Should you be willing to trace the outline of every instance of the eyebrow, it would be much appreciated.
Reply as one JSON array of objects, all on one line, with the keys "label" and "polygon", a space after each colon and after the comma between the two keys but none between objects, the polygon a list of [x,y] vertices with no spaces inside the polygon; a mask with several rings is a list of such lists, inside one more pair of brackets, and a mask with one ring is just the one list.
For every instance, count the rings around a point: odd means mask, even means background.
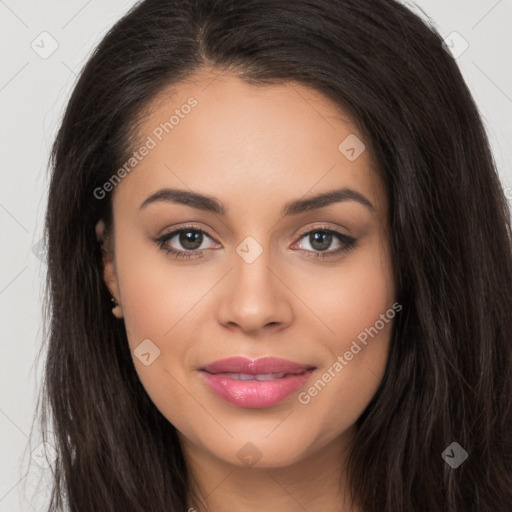
[{"label": "eyebrow", "polygon": [[[286,204],[281,212],[281,216],[290,216],[299,214],[303,212],[321,208],[337,202],[356,201],[368,208],[373,213],[375,209],[371,202],[362,194],[350,188],[344,187],[322,193],[306,199],[295,200]],[[152,194],[141,204],[140,209],[143,209],[153,203],[163,201],[186,205],[201,210],[221,215],[226,215],[227,211],[221,202],[213,197],[189,191],[177,189],[164,188],[157,191]]]}]

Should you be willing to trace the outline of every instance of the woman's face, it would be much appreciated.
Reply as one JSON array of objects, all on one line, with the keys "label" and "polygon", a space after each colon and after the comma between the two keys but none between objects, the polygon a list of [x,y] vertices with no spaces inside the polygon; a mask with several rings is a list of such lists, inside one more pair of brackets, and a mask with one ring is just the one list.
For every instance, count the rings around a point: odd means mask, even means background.
[{"label": "woman's face", "polygon": [[[385,371],[393,316],[394,289],[387,224],[387,200],[370,154],[354,124],[319,93],[298,84],[251,86],[235,77],[202,73],[160,96],[138,130],[140,142],[113,192],[114,230],[112,251],[105,259],[105,281],[121,306],[135,368],[145,389],[158,409],[178,430],[185,447],[234,465],[283,466],[292,464],[340,440],[350,441],[355,423],[375,393]],[[213,362],[237,357],[250,360],[239,361],[211,366]],[[280,359],[267,364],[257,360],[270,357]],[[317,201],[313,198],[338,191]]]}]

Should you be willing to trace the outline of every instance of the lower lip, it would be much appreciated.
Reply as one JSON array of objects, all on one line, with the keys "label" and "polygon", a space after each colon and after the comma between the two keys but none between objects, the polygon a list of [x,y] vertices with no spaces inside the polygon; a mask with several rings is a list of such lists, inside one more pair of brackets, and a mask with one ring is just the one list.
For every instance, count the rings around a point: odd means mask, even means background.
[{"label": "lower lip", "polygon": [[274,405],[282,401],[295,391],[305,384],[315,370],[311,369],[299,374],[290,375],[277,379],[265,381],[249,380],[251,381],[244,381],[210,373],[205,371],[201,371],[205,382],[213,392],[230,403],[240,407],[253,408],[262,408]]}]

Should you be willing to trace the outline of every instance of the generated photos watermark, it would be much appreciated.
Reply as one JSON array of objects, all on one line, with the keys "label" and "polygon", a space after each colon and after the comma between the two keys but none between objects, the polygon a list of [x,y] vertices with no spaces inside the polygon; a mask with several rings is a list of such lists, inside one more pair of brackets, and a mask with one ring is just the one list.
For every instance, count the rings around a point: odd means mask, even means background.
[{"label": "generated photos watermark", "polygon": [[316,382],[305,391],[299,393],[298,398],[299,403],[306,405],[310,403],[313,397],[317,396],[326,386],[330,382],[344,369],[355,356],[361,352],[363,348],[367,345],[369,336],[373,339],[395,316],[396,312],[400,312],[403,306],[396,301],[389,310],[380,315],[380,319],[376,321],[374,325],[367,328],[358,334],[357,339],[360,343],[359,345],[355,338],[351,344],[349,349],[345,351],[343,355],[339,355],[333,363],[320,377]]},{"label": "generated photos watermark", "polygon": [[152,130],[152,134],[148,135],[144,143],[138,150],[134,151],[132,156],[100,187],[95,188],[93,193],[95,198],[100,200],[106,197],[107,193],[112,191],[121,181],[125,177],[155,148],[164,138],[168,134],[191,112],[193,108],[197,106],[198,102],[195,98],[191,97],[179,109],[175,109],[174,112],[167,121],[161,123]]}]

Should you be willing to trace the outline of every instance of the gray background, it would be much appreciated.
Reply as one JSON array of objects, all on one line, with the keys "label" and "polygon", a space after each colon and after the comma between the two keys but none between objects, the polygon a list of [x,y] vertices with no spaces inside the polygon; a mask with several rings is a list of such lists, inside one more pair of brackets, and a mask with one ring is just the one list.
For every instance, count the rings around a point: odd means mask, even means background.
[{"label": "gray background", "polygon": [[[0,269],[0,391],[0,512],[43,510],[51,468],[46,467],[41,452],[39,430],[29,439],[41,373],[41,361],[35,359],[42,343],[41,314],[42,285],[46,268],[38,257],[42,232],[48,181],[46,167],[50,147],[65,105],[78,73],[95,45],[120,16],[129,9],[133,2],[118,0],[54,0],[43,2],[12,0],[0,1],[0,15],[2,19],[1,48],[0,104],[2,120],[0,131],[2,150],[1,154],[0,219],[2,258]],[[458,55],[457,61],[480,109],[490,136],[495,157],[508,198],[512,201],[512,34],[512,0],[420,0],[405,2],[415,11],[420,7],[432,18],[439,31]],[[47,55],[56,44],[57,48],[51,55]]]}]

